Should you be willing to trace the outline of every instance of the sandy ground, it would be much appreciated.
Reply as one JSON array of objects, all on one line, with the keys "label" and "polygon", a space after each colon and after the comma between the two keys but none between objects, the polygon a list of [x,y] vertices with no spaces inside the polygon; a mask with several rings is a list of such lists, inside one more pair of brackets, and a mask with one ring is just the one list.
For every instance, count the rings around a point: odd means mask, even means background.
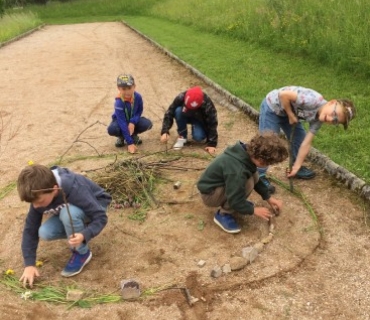
[{"label": "sandy ground", "polygon": [[[170,150],[176,136],[174,127],[166,156],[180,156],[176,164],[189,170],[167,171],[167,180],[158,187],[155,193],[158,205],[148,211],[147,219],[142,223],[128,219],[133,209],[110,209],[108,226],[91,243],[94,258],[80,275],[62,283],[104,293],[119,292],[120,280],[133,278],[139,281],[143,290],[168,285],[188,288],[192,296],[200,300],[190,307],[180,289],[163,290],[140,300],[95,306],[91,309],[75,308],[68,310],[63,306],[25,300],[0,285],[0,319],[112,319],[370,319],[370,300],[368,272],[369,259],[368,229],[365,223],[366,209],[361,200],[316,167],[318,174],[313,181],[294,181],[295,188],[302,191],[317,217],[317,223],[305,203],[279,186],[276,196],[285,201],[284,211],[278,219],[275,236],[251,265],[216,279],[209,276],[212,268],[229,262],[231,257],[239,255],[243,247],[257,243],[268,234],[268,224],[254,217],[239,219],[243,229],[237,236],[223,233],[213,222],[213,210],[204,206],[194,190],[194,184],[209,160],[202,158],[205,154],[201,145],[192,144],[180,154]],[[144,115],[154,122],[154,128],[140,137],[145,141],[134,158],[154,153],[160,158],[167,148],[159,142],[162,115],[177,93],[194,85],[201,85],[214,101],[218,109],[220,138],[218,152],[239,139],[247,142],[257,131],[256,125],[235,108],[221,104],[222,98],[188,71],[120,23],[96,23],[62,26],[48,26],[0,49],[0,108],[2,121],[0,183],[2,190],[16,180],[18,173],[30,160],[47,165],[63,157],[64,164],[78,172],[95,169],[112,161],[114,154],[120,159],[127,157],[125,150],[116,150],[113,139],[105,132],[113,109],[116,76],[123,72],[132,73],[144,100]],[[20,246],[22,228],[28,205],[19,201],[17,194],[14,190],[1,200],[0,231],[1,235],[0,270],[14,269],[18,277],[23,270]],[[64,241],[46,243],[40,242],[38,258],[46,262],[40,270],[43,282],[54,284],[61,281],[60,272],[69,257],[69,251]],[[285,163],[271,168],[270,174],[284,182]],[[181,188],[174,191],[171,181],[182,180]],[[201,268],[196,264],[201,259],[207,264]],[[266,206],[254,193],[253,200]],[[111,156],[103,159],[96,159],[97,154]],[[182,204],[170,204],[176,200]]]}]

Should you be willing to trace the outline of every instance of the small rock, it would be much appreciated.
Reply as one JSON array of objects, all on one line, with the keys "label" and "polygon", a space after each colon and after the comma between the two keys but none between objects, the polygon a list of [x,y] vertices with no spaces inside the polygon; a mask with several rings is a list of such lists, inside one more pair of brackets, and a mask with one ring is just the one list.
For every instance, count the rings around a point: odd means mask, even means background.
[{"label": "small rock", "polygon": [[217,278],[221,276],[222,274],[222,268],[221,270],[220,266],[216,266],[212,269],[211,274],[211,276],[215,278]]},{"label": "small rock", "polygon": [[225,264],[222,268],[223,273],[227,274],[231,272],[232,271],[231,268],[230,264]]},{"label": "small rock", "polygon": [[248,260],[242,257],[235,256],[230,259],[230,266],[232,271],[238,270],[243,268],[247,265],[248,261]]},{"label": "small rock", "polygon": [[67,301],[76,301],[80,300],[84,296],[84,292],[82,290],[72,289],[67,291],[66,298]]},{"label": "small rock", "polygon": [[197,266],[201,268],[205,266],[206,262],[207,261],[201,260],[199,260],[197,264]]},{"label": "small rock", "polygon": [[121,288],[122,298],[126,300],[133,299],[140,297],[141,294],[140,287],[139,283],[135,280],[130,279],[128,280],[122,280],[121,283]]},{"label": "small rock", "polygon": [[269,227],[269,232],[272,233],[273,233],[275,229],[275,225],[274,224],[270,224]]},{"label": "small rock", "polygon": [[273,237],[273,233],[270,232],[269,235],[261,240],[262,243],[265,244],[269,243],[272,239]]},{"label": "small rock", "polygon": [[190,298],[190,303],[191,305],[199,301],[199,299],[192,296]]},{"label": "small rock", "polygon": [[262,252],[264,248],[264,244],[261,242],[257,242],[259,243],[254,244],[254,245],[253,247],[259,252],[257,253],[261,253]]},{"label": "small rock", "polygon": [[258,254],[258,252],[256,248],[250,246],[242,249],[242,256],[246,259],[251,263],[257,258]]},{"label": "small rock", "polygon": [[174,188],[175,189],[179,189],[181,186],[181,181],[176,181],[173,186]]}]

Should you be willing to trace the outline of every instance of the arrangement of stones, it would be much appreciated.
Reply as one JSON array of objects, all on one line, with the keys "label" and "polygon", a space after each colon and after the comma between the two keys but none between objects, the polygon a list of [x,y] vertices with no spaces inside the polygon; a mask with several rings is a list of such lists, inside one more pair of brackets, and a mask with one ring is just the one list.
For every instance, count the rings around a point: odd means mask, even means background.
[{"label": "arrangement of stones", "polygon": [[[251,246],[246,247],[242,248],[240,256],[235,256],[231,257],[229,263],[227,263],[222,266],[217,265],[212,268],[210,275],[214,278],[218,278],[223,274],[227,274],[244,268],[247,264],[251,264],[258,256],[263,250],[265,245],[271,242],[274,235],[275,225],[272,218],[269,223],[269,234],[259,242]],[[199,267],[203,267],[207,262],[203,260],[199,260],[197,264]]]}]

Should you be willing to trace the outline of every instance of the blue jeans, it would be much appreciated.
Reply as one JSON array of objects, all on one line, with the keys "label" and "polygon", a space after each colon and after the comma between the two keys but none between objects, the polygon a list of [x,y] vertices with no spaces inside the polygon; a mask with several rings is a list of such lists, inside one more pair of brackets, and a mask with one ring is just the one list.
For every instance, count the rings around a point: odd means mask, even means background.
[{"label": "blue jeans", "polygon": [[[285,133],[289,143],[292,129],[292,127],[289,123],[289,119],[288,116],[279,116],[274,113],[269,107],[264,99],[261,104],[260,108],[259,123],[259,132],[272,131],[278,134],[280,133],[280,129]],[[294,131],[294,135],[292,143],[292,149],[293,163],[297,156],[300,147],[306,135],[305,129],[299,121],[296,126]],[[258,168],[258,172],[262,175],[266,173],[268,166],[263,168]]]},{"label": "blue jeans", "polygon": [[204,124],[199,120],[193,117],[189,117],[184,115],[182,111],[183,106],[180,106],[175,109],[175,118],[177,126],[177,131],[179,136],[181,136],[186,139],[187,139],[187,124],[191,124],[192,126],[192,136],[195,141],[200,142],[206,138],[207,136],[205,130]]},{"label": "blue jeans", "polygon": [[[144,132],[152,128],[152,122],[148,119],[144,117],[141,117],[135,127],[133,135],[136,135]],[[108,127],[108,133],[110,136],[121,137],[122,137],[122,132],[120,128],[116,119],[113,119],[109,126]]]},{"label": "blue jeans", "polygon": [[[48,241],[60,239],[68,239],[71,234],[72,236],[72,228],[71,223],[66,206],[60,210],[59,215],[52,216],[47,220],[43,223],[39,229],[39,237],[44,240]],[[69,205],[69,209],[72,219],[73,227],[75,233],[81,233],[84,228],[85,228],[85,224],[89,221],[84,212],[80,208],[73,205]],[[75,248],[79,254],[85,254],[89,249],[88,244],[83,242],[79,247]]]}]

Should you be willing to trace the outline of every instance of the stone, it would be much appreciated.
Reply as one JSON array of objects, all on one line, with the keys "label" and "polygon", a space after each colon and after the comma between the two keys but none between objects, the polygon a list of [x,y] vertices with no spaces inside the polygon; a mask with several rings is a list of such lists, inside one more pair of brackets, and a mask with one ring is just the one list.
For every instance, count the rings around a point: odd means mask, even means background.
[{"label": "stone", "polygon": [[273,233],[270,232],[269,235],[261,240],[262,243],[265,244],[269,243],[272,239],[273,237]]},{"label": "stone", "polygon": [[212,269],[211,274],[211,276],[215,278],[217,278],[221,276],[222,274],[222,268],[221,270],[220,266],[216,266]]},{"label": "stone", "polygon": [[205,266],[206,262],[207,261],[201,260],[199,260],[197,264],[197,266],[201,268]]},{"label": "stone", "polygon": [[66,298],[67,301],[77,301],[82,299],[84,295],[84,292],[81,290],[75,289],[71,289],[67,291]]},{"label": "stone", "polygon": [[257,253],[261,253],[262,252],[264,248],[264,244],[261,242],[259,242],[253,245],[253,247],[259,252]]},{"label": "stone", "polygon": [[239,270],[243,268],[247,265],[248,261],[248,260],[243,257],[241,257],[235,256],[230,259],[230,266],[232,271]]},{"label": "stone", "polygon": [[257,258],[258,254],[258,250],[255,248],[250,246],[242,249],[242,254],[243,258],[244,258],[251,263]]},{"label": "stone", "polygon": [[131,279],[128,280],[122,280],[121,283],[121,290],[122,298],[126,300],[135,299],[141,296],[141,292],[139,283],[135,280]]},{"label": "stone", "polygon": [[231,267],[230,264],[225,264],[222,268],[223,273],[227,274],[230,273],[231,273],[232,269],[231,271]]}]

